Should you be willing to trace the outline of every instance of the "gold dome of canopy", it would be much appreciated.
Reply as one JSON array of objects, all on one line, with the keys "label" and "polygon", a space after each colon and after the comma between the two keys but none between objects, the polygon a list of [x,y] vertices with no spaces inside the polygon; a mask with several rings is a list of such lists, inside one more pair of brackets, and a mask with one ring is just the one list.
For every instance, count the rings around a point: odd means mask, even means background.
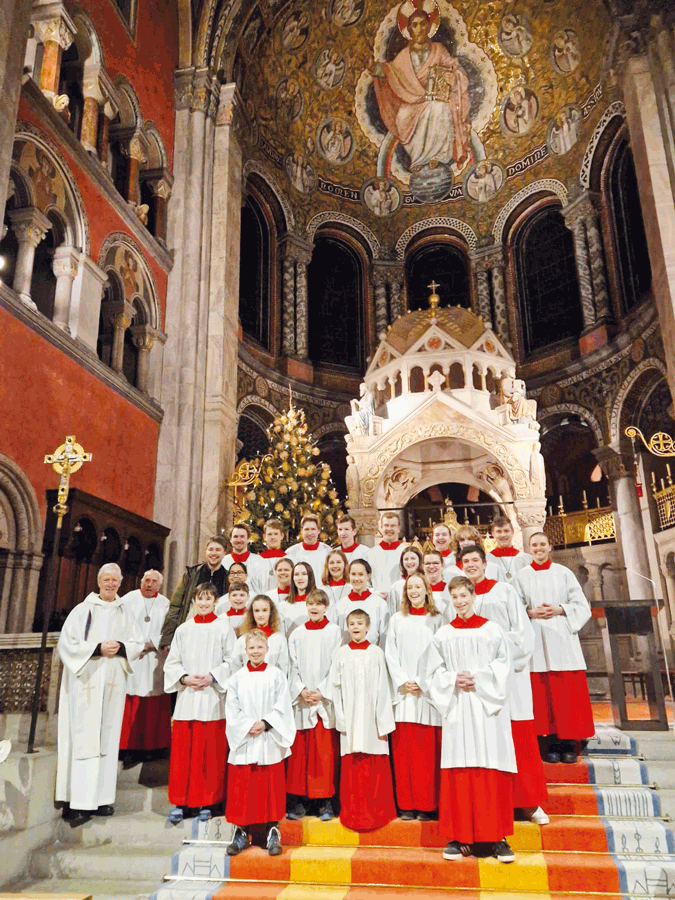
[{"label": "gold dome of canopy", "polygon": [[575,178],[595,124],[610,100],[602,98],[601,69],[603,38],[611,24],[602,0],[536,0],[511,8],[497,2],[414,0],[393,4],[380,0],[329,0],[313,3],[268,2],[241,16],[236,49],[228,48],[228,67],[241,89],[251,126],[244,140],[244,156],[268,170],[292,204],[299,225],[323,210],[340,210],[361,220],[386,243],[419,218],[440,215],[467,221],[478,235],[490,230],[492,221],[507,199],[532,181],[555,178],[568,185]]},{"label": "gold dome of canopy", "polygon": [[[392,325],[385,338],[387,344],[401,355],[405,354],[422,336],[432,325],[466,347],[472,347],[481,336],[487,330],[481,318],[468,309],[459,306],[414,311],[398,317]],[[440,343],[438,347],[430,346],[429,350],[440,350]]]}]

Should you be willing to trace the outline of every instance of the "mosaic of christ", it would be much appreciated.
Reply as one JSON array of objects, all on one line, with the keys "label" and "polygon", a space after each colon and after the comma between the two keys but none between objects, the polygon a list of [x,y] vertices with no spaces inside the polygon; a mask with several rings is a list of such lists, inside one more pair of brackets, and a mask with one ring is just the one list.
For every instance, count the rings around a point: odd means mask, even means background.
[{"label": "mosaic of christ", "polygon": [[380,25],[374,44],[374,62],[358,81],[356,101],[357,118],[365,134],[378,147],[377,176],[394,176],[410,186],[411,191],[424,200],[440,199],[464,170],[486,156],[479,134],[488,121],[497,98],[497,80],[494,67],[482,49],[468,41],[465,23],[457,11],[443,0],[406,0],[401,5],[391,10]]}]

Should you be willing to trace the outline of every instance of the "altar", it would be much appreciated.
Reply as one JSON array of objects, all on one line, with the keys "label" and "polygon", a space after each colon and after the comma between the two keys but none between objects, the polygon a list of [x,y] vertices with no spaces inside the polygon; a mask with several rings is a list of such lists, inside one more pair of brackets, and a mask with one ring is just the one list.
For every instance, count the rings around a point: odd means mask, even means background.
[{"label": "altar", "polygon": [[444,482],[465,484],[489,495],[513,523],[517,541],[526,544],[530,534],[542,529],[546,514],[544,461],[541,454],[535,401],[526,398],[524,383],[516,377],[516,364],[511,354],[483,319],[464,307],[438,308],[439,296],[432,292],[428,309],[399,315],[383,337],[366,372],[358,400],[352,401],[352,415],[346,417],[348,507],[365,542],[374,542],[380,512],[385,509],[401,509],[422,490]]}]

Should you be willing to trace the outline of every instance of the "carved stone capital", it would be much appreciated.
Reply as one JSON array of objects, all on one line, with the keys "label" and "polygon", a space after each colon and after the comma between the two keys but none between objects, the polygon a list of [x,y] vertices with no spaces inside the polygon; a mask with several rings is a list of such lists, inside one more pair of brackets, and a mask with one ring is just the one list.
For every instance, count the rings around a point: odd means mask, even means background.
[{"label": "carved stone capital", "polygon": [[132,335],[133,342],[137,349],[141,351],[150,351],[154,345],[155,339],[155,330],[147,325],[140,325],[136,326],[132,326],[130,330]]},{"label": "carved stone capital", "polygon": [[77,26],[60,3],[51,3],[34,11],[32,22],[36,35],[41,42],[45,44],[51,42],[58,44],[63,50],[67,50],[71,45],[77,30]]},{"label": "carved stone capital", "polygon": [[119,329],[124,330],[131,325],[135,311],[133,306],[126,301],[114,301],[102,304],[102,312],[108,319],[115,329]]},{"label": "carved stone capital", "polygon": [[122,153],[129,158],[137,161],[141,164],[146,163],[148,158],[147,151],[148,147],[146,138],[139,133],[135,133],[126,144],[121,145]]},{"label": "carved stone capital", "polygon": [[626,477],[631,470],[632,462],[632,455],[629,447],[609,445],[605,445],[592,451],[606,477],[611,481]]},{"label": "carved stone capital", "polygon": [[593,197],[590,192],[584,191],[575,200],[562,210],[563,217],[568,228],[572,231],[578,224],[593,220],[597,217],[597,212]]},{"label": "carved stone capital", "polygon": [[504,255],[502,245],[492,245],[492,246],[474,251],[469,254],[472,270],[476,274],[480,272],[487,272],[496,266],[504,267]]},{"label": "carved stone capital", "polygon": [[12,223],[12,228],[19,243],[30,243],[34,248],[43,240],[51,226],[49,219],[38,209],[34,207],[27,207],[15,210],[11,210],[8,214]]},{"label": "carved stone capital", "polygon": [[312,245],[292,234],[287,233],[281,242],[282,248],[282,256],[284,260],[289,260],[293,262],[308,265],[311,260],[312,252]]},{"label": "carved stone capital", "polygon": [[54,274],[57,279],[63,276],[74,280],[77,276],[79,265],[79,253],[75,248],[69,247],[60,247],[55,252],[52,267]]},{"label": "carved stone capital", "polygon": [[177,109],[188,109],[192,111],[200,111],[213,118],[216,112],[218,96],[218,85],[216,77],[209,67],[192,67],[187,69],[177,70],[175,74],[175,103]]}]

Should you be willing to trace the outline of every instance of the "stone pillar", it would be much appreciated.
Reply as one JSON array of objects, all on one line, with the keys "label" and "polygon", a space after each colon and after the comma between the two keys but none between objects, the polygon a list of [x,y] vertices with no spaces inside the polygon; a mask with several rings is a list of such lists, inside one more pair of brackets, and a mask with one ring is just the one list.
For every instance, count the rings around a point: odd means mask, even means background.
[{"label": "stone pillar", "polygon": [[495,331],[498,337],[508,346],[510,345],[505,284],[503,251],[500,247],[491,259],[491,265],[490,270]]},{"label": "stone pillar", "polygon": [[295,260],[289,251],[288,244],[285,244],[282,266],[282,355],[287,356],[294,355],[296,351],[295,342]]},{"label": "stone pillar", "polygon": [[164,243],[166,242],[168,202],[172,192],[173,179],[168,172],[159,177],[147,179],[147,183],[150,187],[153,193],[155,200],[155,237]]},{"label": "stone pillar", "polygon": [[77,27],[64,8],[61,3],[54,3],[37,9],[33,17],[34,28],[37,35],[44,47],[39,87],[43,93],[53,104],[58,95],[62,53],[69,48],[72,43]]},{"label": "stone pillar", "polygon": [[31,14],[31,4],[23,0],[5,0],[0,5],[0,212],[4,211],[6,202],[15,128],[23,71],[23,66],[29,30]]},{"label": "stone pillar", "polygon": [[387,330],[388,321],[387,288],[387,282],[386,273],[379,267],[374,265],[372,271],[372,276],[374,288],[375,302],[375,336],[378,343]]},{"label": "stone pillar", "polygon": [[154,343],[154,329],[147,325],[131,326],[131,331],[134,344],[138,351],[137,374],[137,378],[136,385],[137,389],[144,393],[148,394],[148,380],[150,356]]},{"label": "stone pillar", "polygon": [[298,254],[296,265],[296,351],[299,358],[303,360],[308,360],[308,290],[307,267],[311,259],[311,251],[305,251]]},{"label": "stone pillar", "polygon": [[593,287],[588,249],[586,241],[585,216],[585,210],[578,199],[562,211],[567,227],[572,233],[582,312],[584,332],[590,331],[596,326],[596,310],[594,300]]},{"label": "stone pillar", "polygon": [[80,136],[80,141],[85,150],[97,156],[99,149],[99,127],[102,119],[101,112],[106,100],[102,92],[99,81],[100,69],[93,69],[85,72],[83,86],[84,105]]},{"label": "stone pillar", "polygon": [[108,276],[82,251],[78,256],[78,264],[77,273],[73,287],[70,304],[69,326],[72,337],[77,339],[79,344],[96,356],[99,327],[100,311],[104,287]]},{"label": "stone pillar", "polygon": [[544,495],[540,498],[527,500],[516,500],[515,504],[516,520],[521,529],[523,549],[527,552],[531,535],[542,530],[546,519],[546,499]]},{"label": "stone pillar", "polygon": [[616,536],[617,544],[625,566],[629,597],[633,599],[653,598],[654,594],[644,532],[642,517],[633,474],[633,465],[631,449],[622,442],[616,442],[592,451],[609,481],[616,524]]},{"label": "stone pillar", "polygon": [[126,198],[129,203],[135,206],[139,203],[140,167],[148,160],[145,141],[140,134],[134,134],[131,138],[126,146],[122,145],[122,150],[128,159],[126,191]]},{"label": "stone pillar", "polygon": [[112,313],[111,320],[113,327],[113,343],[111,361],[111,368],[118,373],[122,374],[123,370],[124,339],[126,329],[130,327],[133,320],[133,308],[128,302],[124,301],[121,307]]},{"label": "stone pillar", "polygon": [[38,310],[30,295],[32,279],[35,250],[37,246],[44,238],[51,227],[51,223],[41,211],[33,206],[8,212],[13,225],[12,226],[18,242],[18,250],[13,283],[13,288],[23,303],[32,309]]},{"label": "stone pillar", "polygon": [[486,327],[492,328],[492,315],[490,291],[490,287],[488,274],[489,270],[489,263],[485,254],[479,253],[473,253],[470,258],[471,260],[472,271],[475,279],[476,290],[475,294],[476,300],[476,307],[475,311],[482,319]]},{"label": "stone pillar", "polygon": [[586,238],[592,281],[597,320],[602,322],[611,318],[611,314],[604,252],[597,208],[595,203],[588,197],[584,205]]},{"label": "stone pillar", "polygon": [[649,57],[645,55],[629,58],[623,67],[622,91],[635,166],[652,271],[652,285],[665,351],[670,392],[675,397],[675,242],[672,237],[675,232],[675,160],[673,156],[673,121],[667,113],[666,99],[668,92],[657,70],[651,71]]},{"label": "stone pillar", "polygon": [[53,323],[70,335],[70,328],[69,324],[71,301],[74,281],[77,276],[79,253],[74,247],[60,246],[55,253],[53,263],[53,271],[56,278],[56,287],[54,299],[54,306]]},{"label": "stone pillar", "polygon": [[390,302],[391,322],[393,323],[402,313],[403,272],[402,264],[394,268],[390,266],[388,270],[389,276]]}]

